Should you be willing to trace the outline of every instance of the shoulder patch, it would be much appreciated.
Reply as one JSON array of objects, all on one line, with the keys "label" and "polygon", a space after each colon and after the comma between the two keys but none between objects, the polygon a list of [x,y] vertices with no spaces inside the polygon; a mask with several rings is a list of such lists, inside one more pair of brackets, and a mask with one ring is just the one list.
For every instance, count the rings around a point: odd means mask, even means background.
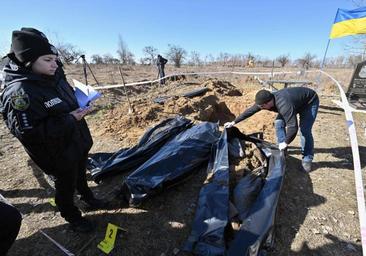
[{"label": "shoulder patch", "polygon": [[14,109],[21,111],[25,111],[30,105],[30,100],[28,94],[25,93],[24,90],[21,89],[11,95],[11,104]]}]

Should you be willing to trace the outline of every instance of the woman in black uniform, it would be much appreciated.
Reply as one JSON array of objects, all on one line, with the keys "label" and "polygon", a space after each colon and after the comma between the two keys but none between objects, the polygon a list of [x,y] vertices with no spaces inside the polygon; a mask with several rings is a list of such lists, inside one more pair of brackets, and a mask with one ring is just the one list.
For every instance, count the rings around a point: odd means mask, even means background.
[{"label": "woman in black uniform", "polygon": [[102,208],[106,206],[105,202],[95,198],[87,184],[86,175],[86,168],[87,155],[93,142],[84,116],[90,113],[90,108],[80,109],[72,88],[67,82],[62,69],[58,64],[57,51],[54,46],[50,44],[43,33],[33,28],[24,28],[19,31],[13,31],[11,52],[7,55],[8,62],[4,69],[5,75],[5,88],[0,98],[0,108],[5,122],[11,133],[20,141],[31,158],[44,172],[55,177],[55,201],[62,217],[71,224],[71,228],[78,232],[88,232],[94,229],[92,222],[82,217],[80,210],[74,204],[73,197],[76,189],[82,199],[93,208]]}]

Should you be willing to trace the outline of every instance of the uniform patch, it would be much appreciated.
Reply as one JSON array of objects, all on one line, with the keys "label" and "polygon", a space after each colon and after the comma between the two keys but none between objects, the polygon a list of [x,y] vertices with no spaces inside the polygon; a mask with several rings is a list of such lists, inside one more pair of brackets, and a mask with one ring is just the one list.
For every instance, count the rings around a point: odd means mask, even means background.
[{"label": "uniform patch", "polygon": [[17,113],[17,118],[19,125],[22,130],[32,129],[33,128],[25,112],[21,112],[23,113]]},{"label": "uniform patch", "polygon": [[44,103],[44,104],[46,108],[50,108],[62,102],[63,101],[59,98],[58,97],[51,99],[45,102]]},{"label": "uniform patch", "polygon": [[11,96],[11,104],[14,109],[21,111],[25,111],[30,105],[30,100],[28,94],[25,93],[24,90],[21,89],[12,95]]},{"label": "uniform patch", "polygon": [[18,71],[19,68],[18,65],[17,65],[11,61],[9,63],[10,68],[14,71]]}]

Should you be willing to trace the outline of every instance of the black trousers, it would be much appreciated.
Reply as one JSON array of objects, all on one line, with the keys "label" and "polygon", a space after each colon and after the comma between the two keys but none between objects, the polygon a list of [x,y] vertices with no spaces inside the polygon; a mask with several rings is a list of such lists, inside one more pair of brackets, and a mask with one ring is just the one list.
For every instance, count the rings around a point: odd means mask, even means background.
[{"label": "black trousers", "polygon": [[[165,77],[164,67],[159,66],[158,68],[159,70],[159,78]],[[160,80],[160,84],[162,85],[165,84],[165,79],[161,79],[163,80]]]},{"label": "black trousers", "polygon": [[80,160],[75,163],[66,163],[55,175],[55,187],[56,191],[55,198],[55,202],[62,216],[66,221],[71,222],[79,220],[81,217],[81,213],[79,209],[74,205],[74,197],[75,189],[83,198],[88,199],[93,198],[93,194],[88,186],[86,176],[86,171],[87,155]]},{"label": "black trousers", "polygon": [[6,255],[7,251],[8,251],[15,240],[18,234],[21,224],[22,217],[18,210],[14,207],[5,203],[0,201],[0,254],[1,256]]}]

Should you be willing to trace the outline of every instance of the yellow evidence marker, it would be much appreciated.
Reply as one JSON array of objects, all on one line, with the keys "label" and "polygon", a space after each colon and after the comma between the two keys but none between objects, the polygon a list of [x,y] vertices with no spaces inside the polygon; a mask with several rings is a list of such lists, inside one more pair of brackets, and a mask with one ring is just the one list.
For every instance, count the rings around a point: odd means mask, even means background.
[{"label": "yellow evidence marker", "polygon": [[119,227],[113,224],[109,223],[108,224],[106,231],[106,234],[104,240],[99,243],[97,247],[104,252],[104,253],[109,254],[114,247],[115,241],[117,234],[118,230],[124,230]]},{"label": "yellow evidence marker", "polygon": [[49,199],[49,204],[50,202],[51,206],[56,207],[55,199],[54,198],[50,198],[52,199]]}]

